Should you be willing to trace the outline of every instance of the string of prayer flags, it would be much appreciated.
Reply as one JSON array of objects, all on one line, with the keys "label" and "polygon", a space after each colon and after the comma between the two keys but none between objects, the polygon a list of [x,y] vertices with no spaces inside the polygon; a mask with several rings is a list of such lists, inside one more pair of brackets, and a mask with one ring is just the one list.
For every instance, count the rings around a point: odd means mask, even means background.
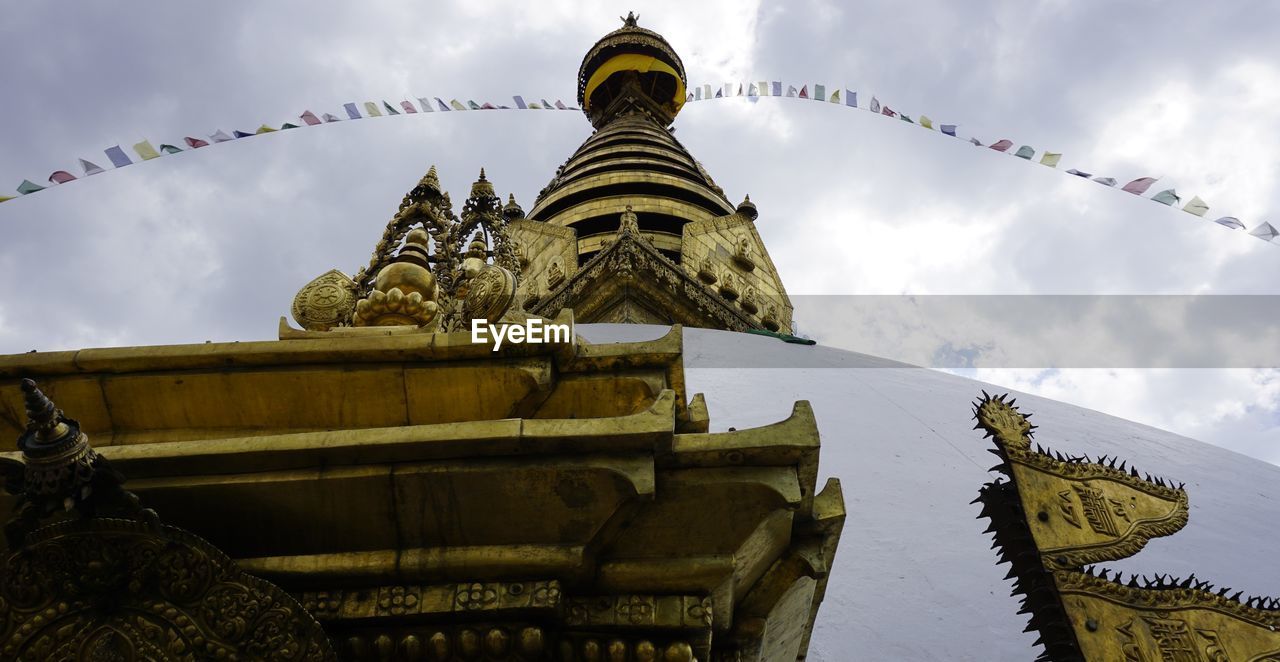
[{"label": "string of prayer flags", "polygon": [[1047,150],[1042,157],[1040,163],[1049,167],[1056,167],[1061,159],[1062,153],[1047,152]]},{"label": "string of prayer flags", "polygon": [[17,188],[17,192],[23,195],[27,195],[33,193],[43,190],[45,187],[36,184],[25,179]]}]

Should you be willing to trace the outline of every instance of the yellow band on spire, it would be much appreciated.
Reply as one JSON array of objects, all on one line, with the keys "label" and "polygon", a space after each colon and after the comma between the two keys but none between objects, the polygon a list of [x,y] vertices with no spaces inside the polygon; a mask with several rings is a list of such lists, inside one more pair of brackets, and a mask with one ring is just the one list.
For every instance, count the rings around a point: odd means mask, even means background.
[{"label": "yellow band on spire", "polygon": [[591,96],[594,90],[602,84],[613,74],[624,71],[636,71],[642,73],[656,71],[670,74],[676,80],[676,91],[672,100],[677,111],[682,107],[686,99],[686,91],[685,86],[678,73],[668,64],[652,56],[627,53],[611,57],[599,66],[591,76],[585,87],[583,103],[585,109],[589,109]]}]

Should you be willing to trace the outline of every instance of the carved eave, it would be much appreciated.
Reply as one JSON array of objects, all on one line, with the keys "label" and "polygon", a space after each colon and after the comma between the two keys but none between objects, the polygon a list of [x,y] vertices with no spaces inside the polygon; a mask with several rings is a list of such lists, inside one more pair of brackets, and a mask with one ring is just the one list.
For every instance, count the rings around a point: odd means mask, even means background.
[{"label": "carved eave", "polygon": [[580,321],[624,321],[610,318],[610,313],[629,303],[650,311],[654,319],[630,321],[683,324],[689,326],[742,331],[762,327],[710,288],[691,276],[642,238],[628,233],[621,233],[610,247],[598,253],[573,276],[528,311],[537,314],[568,307],[573,308]]},{"label": "carved eave", "polygon": [[1007,397],[985,395],[974,404],[977,427],[993,438],[1001,463],[992,469],[1002,471],[1010,482],[998,480],[983,487],[977,500],[982,504],[981,518],[989,518],[1000,563],[1012,565],[1007,578],[1014,580],[1014,595],[1023,597],[1021,613],[1029,614],[1028,630],[1037,632],[1044,650],[1037,659],[1055,661],[1104,660],[1262,660],[1280,657],[1280,600],[1256,597],[1240,600],[1241,595],[1196,578],[1128,577],[1089,564],[1137,555],[1151,538],[1176,534],[1188,521],[1187,495],[1183,487],[1141,473],[1114,459],[1064,455],[1031,444],[1033,428]]}]

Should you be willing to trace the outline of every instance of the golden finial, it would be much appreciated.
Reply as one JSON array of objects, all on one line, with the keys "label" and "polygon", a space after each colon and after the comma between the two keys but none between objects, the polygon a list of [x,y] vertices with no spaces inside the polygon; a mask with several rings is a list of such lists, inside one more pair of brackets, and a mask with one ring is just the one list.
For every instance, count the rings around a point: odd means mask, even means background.
[{"label": "golden finial", "polygon": [[41,391],[32,379],[23,379],[21,383],[21,389],[24,395],[24,402],[28,421],[27,430],[36,432],[38,439],[43,442],[55,440],[65,436],[68,431],[68,427],[63,421],[63,414],[45,394]]}]

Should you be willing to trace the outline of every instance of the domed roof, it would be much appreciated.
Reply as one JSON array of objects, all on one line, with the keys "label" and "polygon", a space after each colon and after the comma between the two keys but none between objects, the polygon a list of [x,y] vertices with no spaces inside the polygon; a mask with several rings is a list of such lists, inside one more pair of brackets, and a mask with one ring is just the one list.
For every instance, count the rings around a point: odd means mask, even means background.
[{"label": "domed roof", "polygon": [[612,100],[616,88],[605,84],[625,71],[655,78],[656,84],[645,89],[653,94],[652,99],[667,110],[673,118],[685,101],[687,78],[681,60],[669,43],[658,33],[638,26],[638,17],[629,12],[622,27],[609,33],[596,42],[585,55],[578,74],[578,101],[584,112],[596,122],[599,113],[592,113],[592,105],[598,107]]}]

